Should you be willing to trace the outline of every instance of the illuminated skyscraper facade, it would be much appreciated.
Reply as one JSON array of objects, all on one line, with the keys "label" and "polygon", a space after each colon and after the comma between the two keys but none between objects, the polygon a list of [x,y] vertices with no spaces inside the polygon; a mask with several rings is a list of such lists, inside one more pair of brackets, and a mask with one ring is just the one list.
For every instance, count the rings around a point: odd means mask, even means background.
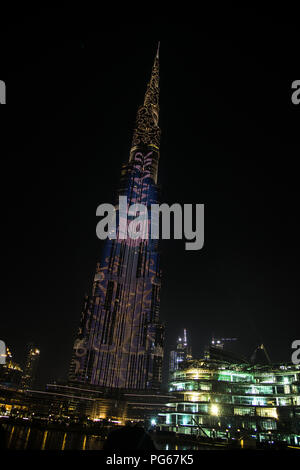
[{"label": "illuminated skyscraper facade", "polygon": [[20,387],[24,389],[30,389],[34,385],[36,377],[37,371],[40,355],[40,350],[35,347],[31,342],[27,348],[27,354],[25,362],[25,366],[23,372],[21,380]]},{"label": "illuminated skyscraper facade", "polygon": [[183,336],[178,337],[177,341],[176,348],[170,352],[169,365],[169,369],[170,377],[174,371],[178,370],[183,363],[188,360],[191,360],[192,358],[191,348],[188,344],[187,335],[187,331],[185,328],[183,331]]},{"label": "illuminated skyscraper facade", "polygon": [[[106,239],[101,259],[97,266],[91,294],[85,298],[80,324],[74,347],[69,376],[70,381],[112,388],[148,390],[158,390],[161,382],[163,351],[164,328],[159,318],[160,302],[161,275],[158,240],[124,237],[124,223],[116,200],[115,206],[117,223],[116,228],[116,239]],[[158,202],[159,190],[157,184],[160,138],[160,129],[158,125],[159,111],[159,56],[157,51],[150,80],[148,84],[143,103],[138,109],[136,123],[128,162],[122,166],[120,188],[117,196],[127,196],[127,206],[134,204],[144,204],[149,210],[151,205]],[[151,230],[149,217],[146,227],[148,234]],[[129,215],[126,224],[130,223]]]},{"label": "illuminated skyscraper facade", "polygon": [[4,363],[0,365],[0,384],[4,384],[5,386],[10,387],[10,386],[15,387],[19,385],[22,377],[23,372],[19,364],[16,363],[13,359],[12,353],[8,347],[6,347],[6,359]]}]

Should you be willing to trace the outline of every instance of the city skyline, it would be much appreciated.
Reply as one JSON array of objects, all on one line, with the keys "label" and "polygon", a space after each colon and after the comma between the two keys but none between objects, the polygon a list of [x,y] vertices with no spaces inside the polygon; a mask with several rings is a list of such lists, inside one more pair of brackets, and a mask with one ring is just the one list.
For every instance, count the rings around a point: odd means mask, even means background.
[{"label": "city skyline", "polygon": [[[271,97],[282,86],[288,96],[289,83],[280,76],[267,96],[264,91],[272,73],[263,66],[263,56],[255,45],[251,52],[244,42],[245,55],[236,43],[209,40],[201,50],[202,76],[196,74],[197,51],[203,40],[195,34],[193,43],[187,38],[162,40],[161,51],[163,61],[161,76],[162,102],[161,107],[163,160],[159,171],[165,202],[207,203],[205,246],[199,253],[186,253],[180,241],[163,241],[164,284],[161,300],[161,319],[167,323],[167,357],[171,340],[183,326],[190,330],[195,354],[200,358],[207,337],[237,336],[250,356],[262,337],[274,362],[291,358],[291,343],[295,338],[299,307],[297,288],[297,245],[298,233],[294,218],[296,207],[296,176],[293,170],[296,147],[280,133],[282,110],[291,111],[281,94],[274,103]],[[93,59],[104,38],[92,34],[88,40],[63,42],[60,49],[45,42],[46,57],[29,53],[33,83],[38,95],[51,82],[50,65],[61,66],[67,80],[48,92],[50,97],[62,88],[67,103],[63,110],[48,109],[43,113],[34,98],[32,106],[41,113],[40,123],[15,144],[15,159],[4,163],[10,173],[13,169],[16,184],[7,209],[5,224],[13,229],[8,245],[14,248],[5,261],[8,300],[4,306],[6,315],[2,337],[19,358],[24,344],[31,340],[39,344],[41,351],[41,383],[67,375],[67,368],[62,362],[68,363],[72,346],[71,332],[76,330],[84,290],[88,292],[94,264],[102,245],[95,237],[95,209],[100,202],[112,200],[121,165],[126,159],[130,145],[130,134],[134,126],[135,105],[141,101],[149,71],[149,59],[155,52],[156,38],[143,39],[125,38],[123,44],[109,42],[97,67]],[[249,57],[262,73],[263,86],[249,70]],[[218,72],[227,65],[223,88],[218,87]],[[21,200],[22,210],[18,223],[14,218],[16,203]],[[243,93],[245,85],[233,77],[246,77],[247,100]],[[19,223],[26,227],[22,237],[17,236]],[[285,164],[277,165],[276,158],[283,156]],[[44,168],[37,166],[42,151]],[[33,77],[36,70],[40,70],[39,83]],[[279,227],[276,221],[279,212],[283,219]],[[18,285],[18,296],[14,298],[16,281]],[[13,328],[18,317],[18,329]]]}]

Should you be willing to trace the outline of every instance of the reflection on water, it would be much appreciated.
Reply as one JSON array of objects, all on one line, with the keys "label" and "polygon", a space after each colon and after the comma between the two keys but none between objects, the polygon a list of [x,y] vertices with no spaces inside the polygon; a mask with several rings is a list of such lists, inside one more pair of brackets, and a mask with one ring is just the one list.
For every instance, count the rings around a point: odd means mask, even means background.
[{"label": "reflection on water", "polygon": [[47,438],[48,431],[45,431],[43,436],[42,447],[41,445],[41,450],[44,450],[45,448],[45,446]]},{"label": "reflection on water", "polygon": [[65,448],[66,441],[67,435],[67,433],[65,433],[63,439],[63,441],[61,449],[62,450],[66,449]]},{"label": "reflection on water", "polygon": [[11,431],[9,435],[9,438],[7,447],[10,448],[11,448],[11,442],[14,434],[15,428],[15,427],[14,425],[11,429]]},{"label": "reflection on water", "polygon": [[28,426],[8,425],[10,424],[4,426],[6,434],[6,448],[13,450],[17,449],[21,450],[25,449],[32,450],[101,450],[103,446],[104,441],[101,436],[91,435],[78,432],[54,430],[44,430]]},{"label": "reflection on water", "polygon": [[27,449],[29,437],[30,436],[31,428],[29,427],[27,432],[25,442],[24,449]]},{"label": "reflection on water", "polygon": [[[63,451],[68,450],[102,450],[104,443],[104,437],[92,434],[88,434],[87,431],[83,432],[70,430],[70,431],[55,429],[43,429],[29,425],[25,426],[7,423],[3,426],[6,434],[6,448],[13,450],[59,450]],[[155,443],[157,450],[197,450],[199,447],[194,444],[182,443],[181,445],[170,442],[163,441]]]}]

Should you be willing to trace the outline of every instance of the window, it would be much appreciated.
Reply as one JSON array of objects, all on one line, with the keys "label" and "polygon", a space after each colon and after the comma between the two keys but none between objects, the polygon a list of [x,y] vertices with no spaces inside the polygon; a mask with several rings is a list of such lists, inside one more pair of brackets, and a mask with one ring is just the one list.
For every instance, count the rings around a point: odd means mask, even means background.
[{"label": "window", "polygon": [[242,416],[247,415],[252,415],[254,410],[255,409],[253,409],[246,407],[236,407],[238,408],[234,408],[234,415]]},{"label": "window", "polygon": [[275,418],[279,417],[277,415],[277,409],[275,408],[256,408],[256,411],[257,415],[263,417]]},{"label": "window", "polygon": [[262,429],[267,430],[273,430],[277,429],[277,423],[275,421],[267,420],[262,420],[260,424],[262,428]]}]

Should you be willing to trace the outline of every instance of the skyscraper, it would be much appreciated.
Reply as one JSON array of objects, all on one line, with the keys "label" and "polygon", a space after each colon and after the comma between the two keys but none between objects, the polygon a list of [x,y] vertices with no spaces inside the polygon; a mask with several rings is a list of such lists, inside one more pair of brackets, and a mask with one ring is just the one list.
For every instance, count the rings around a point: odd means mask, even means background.
[{"label": "skyscraper", "polygon": [[27,355],[25,361],[25,365],[21,380],[20,387],[24,389],[28,389],[33,386],[36,378],[37,369],[40,355],[40,350],[35,347],[31,342],[27,347]]},{"label": "skyscraper", "polygon": [[[164,332],[164,328],[159,318],[160,302],[161,275],[158,240],[137,238],[133,239],[124,236],[124,222],[116,199],[115,204],[117,225],[116,230],[116,239],[106,239],[101,261],[97,265],[91,294],[85,298],[78,333],[75,341],[69,376],[70,381],[110,388],[149,390],[158,390],[161,383]],[[143,103],[138,109],[135,128],[128,162],[122,166],[120,188],[117,196],[127,196],[127,207],[133,204],[144,204],[148,210],[150,205],[158,202],[159,190],[157,185],[160,139],[160,129],[158,125],[159,113],[159,50],[157,50],[150,79],[148,84]],[[149,216],[147,228],[149,234],[151,229]],[[130,223],[129,215],[126,224]]]},{"label": "skyscraper", "polygon": [[169,371],[171,375],[174,371],[179,369],[181,363],[183,363],[188,360],[192,359],[191,347],[188,344],[187,336],[187,332],[185,328],[183,331],[183,336],[178,337],[176,345],[176,348],[170,352],[169,367]]},{"label": "skyscraper", "polygon": [[19,364],[16,363],[13,359],[12,354],[10,350],[6,345],[5,351],[6,349],[6,356],[4,364],[0,364],[0,384],[4,384],[6,386],[12,386],[14,387],[19,385],[22,377],[22,370]]}]

